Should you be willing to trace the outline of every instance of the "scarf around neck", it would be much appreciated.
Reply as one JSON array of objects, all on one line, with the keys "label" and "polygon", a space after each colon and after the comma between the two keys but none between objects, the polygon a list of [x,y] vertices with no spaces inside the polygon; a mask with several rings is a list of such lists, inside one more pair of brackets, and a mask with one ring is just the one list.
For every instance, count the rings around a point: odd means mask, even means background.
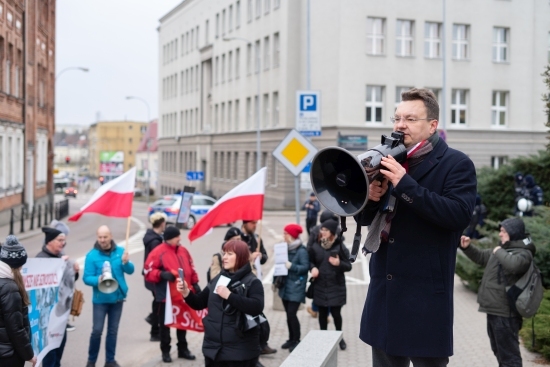
[{"label": "scarf around neck", "polygon": [[0,278],[14,279],[14,276],[11,267],[7,264],[2,261],[0,261]]},{"label": "scarf around neck", "polygon": [[[368,228],[368,232],[363,249],[363,253],[376,252],[379,248],[382,241],[387,243],[391,226],[391,221],[396,214],[398,201],[394,199],[395,201],[395,205],[392,212],[387,212],[383,210],[386,208],[380,208],[371,224]],[[424,140],[412,147],[408,149],[406,161],[402,165],[408,174],[414,172],[418,166],[435,147],[439,140],[439,136],[437,131],[426,140]],[[388,189],[390,196],[393,196],[391,185]]]},{"label": "scarf around neck", "polygon": [[302,243],[300,239],[296,239],[290,243],[288,243],[288,251],[292,251],[297,249]]}]

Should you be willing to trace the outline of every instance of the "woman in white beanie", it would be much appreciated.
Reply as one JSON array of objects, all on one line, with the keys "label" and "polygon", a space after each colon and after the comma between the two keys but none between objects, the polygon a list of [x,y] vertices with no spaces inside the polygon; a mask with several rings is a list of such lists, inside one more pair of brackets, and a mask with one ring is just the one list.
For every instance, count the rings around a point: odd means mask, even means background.
[{"label": "woman in white beanie", "polygon": [[27,257],[26,251],[14,235],[9,235],[0,250],[0,366],[23,367],[27,360],[35,367],[37,359],[34,355],[30,337],[30,325],[28,317],[28,306],[30,303],[24,284],[20,269],[26,263]]}]

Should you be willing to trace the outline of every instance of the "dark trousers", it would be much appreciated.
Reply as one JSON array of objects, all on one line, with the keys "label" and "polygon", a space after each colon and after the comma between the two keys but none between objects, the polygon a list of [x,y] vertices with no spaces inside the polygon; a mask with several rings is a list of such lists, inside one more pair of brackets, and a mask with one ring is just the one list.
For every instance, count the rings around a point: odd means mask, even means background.
[{"label": "dark trousers", "polygon": [[13,356],[5,358],[0,358],[0,366],[21,367],[25,366],[25,362],[15,351],[13,355]]},{"label": "dark trousers", "polygon": [[306,229],[309,236],[310,233],[310,229],[316,226],[317,222],[317,218],[316,217],[314,218],[306,218]]},{"label": "dark trousers", "polygon": [[282,300],[286,314],[287,318],[287,325],[289,332],[289,341],[300,341],[300,335],[301,337],[300,329],[300,325],[299,321],[297,317],[297,313],[300,303],[286,300]]},{"label": "dark trousers", "polygon": [[250,360],[244,361],[215,361],[207,357],[205,357],[205,367],[254,367],[258,364],[259,358],[259,357],[254,358]]},{"label": "dark trousers", "polygon": [[504,317],[487,314],[487,330],[490,340],[491,348],[498,361],[500,367],[522,367],[522,360],[519,345],[519,338],[518,334],[523,322],[522,317]]},{"label": "dark trousers", "polygon": [[66,329],[60,346],[60,347],[52,350],[46,354],[42,361],[42,367],[60,367],[63,353],[66,342],[67,337],[67,333]]},{"label": "dark trousers", "polygon": [[151,322],[152,326],[151,325],[150,335],[153,336],[159,336],[159,320],[157,308],[157,303],[155,300],[155,295],[153,291],[152,293],[153,297],[152,306],[152,311],[150,317]]},{"label": "dark trousers", "polygon": [[[169,353],[171,348],[171,339],[170,330],[172,329],[164,325],[165,313],[165,302],[157,302],[156,301],[157,305],[159,324],[160,348],[163,353]],[[188,345],[186,339],[186,330],[176,329],[176,334],[178,342],[177,345],[178,355],[188,350]]]},{"label": "dark trousers", "polygon": [[337,306],[325,307],[318,306],[319,312],[319,316],[318,314],[320,329],[323,330],[327,330],[328,322],[328,318],[329,312],[333,317],[335,325],[335,330],[342,331],[342,322],[343,324],[341,313],[341,306]]},{"label": "dark trousers", "polygon": [[406,367],[410,366],[410,362],[412,362],[414,367],[444,367],[448,365],[449,361],[449,357],[442,358],[420,357],[413,357],[393,356],[386,354],[383,350],[372,347],[373,367]]},{"label": "dark trousers", "polygon": [[93,304],[93,322],[88,354],[88,361],[94,363],[97,361],[101,342],[101,337],[104,327],[106,317],[107,319],[107,335],[105,340],[106,352],[106,363],[115,362],[115,358],[118,330],[123,308],[123,302],[116,302],[118,303],[97,304]]}]

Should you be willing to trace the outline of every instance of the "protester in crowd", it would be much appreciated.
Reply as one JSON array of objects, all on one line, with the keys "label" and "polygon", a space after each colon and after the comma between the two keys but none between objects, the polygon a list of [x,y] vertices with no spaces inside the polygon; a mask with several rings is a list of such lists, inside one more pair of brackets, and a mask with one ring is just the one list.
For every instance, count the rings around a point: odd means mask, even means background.
[{"label": "protester in crowd", "polygon": [[19,242],[15,236],[9,235],[6,239],[5,243],[0,247],[0,366],[13,367],[23,367],[26,361],[30,362],[34,367],[37,361],[31,343],[31,338],[30,325],[28,317],[28,306],[30,302],[20,270],[27,260],[27,253],[25,249]]},{"label": "protester in crowd", "polygon": [[[257,222],[256,220],[243,220],[243,224],[241,228],[242,236],[241,234],[242,240],[247,244],[251,254],[250,259],[252,267],[252,271],[255,273],[255,263],[256,258],[260,258],[260,264],[264,265],[268,258],[268,256],[262,239],[256,234]],[[261,330],[260,335],[260,339],[261,355],[277,353],[277,350],[269,346],[268,343],[270,332],[269,322],[265,322],[260,325]]]},{"label": "protester in crowd", "polygon": [[480,228],[484,226],[485,222],[484,220],[487,214],[487,208],[483,203],[480,195],[477,193],[476,198],[475,205],[472,217],[468,226],[465,230],[464,233],[465,236],[475,239],[480,239],[481,235],[478,230],[478,225]]},{"label": "protester in crowd", "polygon": [[285,265],[288,270],[288,275],[283,277],[278,293],[283,303],[287,318],[287,325],[289,333],[289,339],[280,347],[283,349],[289,349],[291,353],[300,341],[301,334],[300,325],[297,314],[300,303],[305,303],[305,291],[309,266],[309,258],[308,253],[300,238],[300,234],[303,232],[302,227],[298,224],[291,223],[285,226],[283,235],[284,239],[288,246],[288,260]]},{"label": "protester in crowd", "polygon": [[211,265],[207,272],[207,282],[209,282],[215,277],[219,274],[222,268],[223,246],[227,241],[234,240],[241,240],[242,233],[240,229],[236,227],[229,228],[224,237],[224,240],[221,247],[221,251],[213,255]]},{"label": "protester in crowd", "polygon": [[471,239],[465,235],[461,237],[460,246],[465,254],[475,263],[485,268],[478,292],[477,300],[479,304],[479,311],[487,314],[487,330],[492,350],[497,359],[499,366],[522,366],[522,360],[519,345],[519,331],[522,325],[523,319],[514,307],[510,307],[509,301],[507,296],[506,287],[512,285],[528,270],[536,251],[535,246],[525,232],[524,222],[519,218],[512,218],[501,221],[499,234],[500,244],[493,249],[480,249],[471,243]]},{"label": "protester in crowd", "polygon": [[[349,252],[338,235],[338,222],[332,219],[328,219],[321,224],[321,229],[317,240],[309,250],[309,256],[311,275],[315,279],[313,284],[314,288],[314,295],[313,300],[319,309],[319,324],[321,330],[327,330],[327,323],[329,308],[334,320],[336,330],[342,331],[342,320],[341,309],[346,303],[346,299],[347,293],[344,273],[351,271],[351,264],[349,260]],[[347,346],[343,338],[339,344],[341,350],[345,350]]]},{"label": "protester in crowd", "polygon": [[[49,227],[50,227],[62,232],[65,236],[65,241],[63,249],[61,253],[62,256],[66,256],[64,250],[67,245],[67,237],[69,234],[70,230],[68,226],[63,222],[55,219],[53,219],[50,224]],[[67,323],[66,330],[69,332],[76,330],[76,327],[68,322]],[[75,281],[79,279],[79,275],[78,271],[75,271]],[[78,266],[78,265],[75,261],[75,265]],[[68,260],[68,257],[66,257],[66,260]],[[41,256],[36,256],[39,257]]]},{"label": "protester in crowd", "polygon": [[382,158],[380,170],[383,180],[373,180],[369,186],[367,206],[355,218],[359,225],[370,226],[363,251],[372,253],[369,266],[371,278],[360,327],[360,339],[372,346],[373,367],[392,366],[423,365],[437,367],[446,366],[453,351],[453,290],[457,245],[463,231],[469,224],[475,204],[476,186],[476,173],[472,161],[464,154],[449,147],[437,133],[439,109],[436,97],[430,90],[414,88],[403,93],[392,120],[395,131],[403,133],[407,159],[401,164],[390,156]]},{"label": "protester in crowd", "polygon": [[[312,246],[318,239],[321,227],[321,224],[315,226],[310,229],[309,237],[307,243],[307,248],[308,252]],[[329,219],[332,219],[339,222],[339,216],[333,213],[328,210],[326,210],[321,213],[320,218],[320,222],[322,223]],[[314,318],[318,318],[318,308],[316,304],[312,300],[312,304],[306,308],[307,312]],[[327,321],[330,322],[330,318],[328,318]],[[330,314],[330,308],[329,311]]]},{"label": "protester in crowd", "polygon": [[317,199],[314,192],[311,192],[309,198],[302,207],[302,210],[306,210],[306,229],[309,236],[312,228],[317,225],[318,214],[321,209],[320,204]]},{"label": "protester in crowd", "polygon": [[[152,214],[149,219],[152,225],[152,228],[147,229],[143,239],[144,247],[144,270],[147,264],[145,262],[150,252],[164,241],[162,235],[165,229],[167,217],[163,212],[157,212]],[[146,289],[147,289],[151,292],[153,296],[151,312],[145,319],[151,326],[150,333],[150,341],[156,342],[160,342],[158,311],[156,307],[154,289],[154,284],[144,280]],[[143,274],[145,276],[144,271]]]},{"label": "protester in crowd", "polygon": [[[72,291],[66,294],[67,296],[71,296],[74,289],[74,281],[78,279],[80,267],[76,261],[69,261],[69,257],[63,252],[66,242],[66,234],[57,229],[49,227],[43,227],[42,231],[45,235],[45,245],[42,247],[42,251],[35,256],[38,258],[61,258],[66,261],[68,261],[68,266],[72,265],[73,271],[70,276],[75,277],[73,282],[71,278],[73,289],[68,289],[65,287],[65,291]],[[66,342],[68,328],[66,329],[60,346],[48,352],[42,361],[42,367],[59,367],[60,365]],[[67,301],[71,300],[73,297],[68,297]],[[72,274],[74,271],[74,276]]]},{"label": "protester in crowd", "polygon": [[[124,302],[127,296],[128,288],[124,274],[134,274],[134,265],[129,259],[129,253],[122,247],[113,242],[111,230],[104,224],[97,229],[97,239],[92,250],[86,256],[83,280],[86,285],[93,287],[93,322],[89,345],[87,367],[95,367],[98,357],[105,320],[107,317],[107,334],[105,342],[106,350],[106,360],[105,367],[120,367],[115,358],[118,330]],[[105,264],[109,262],[112,276],[118,283],[118,289],[111,293],[101,292],[98,287],[103,280]]]},{"label": "protester in crowd", "polygon": [[[260,354],[260,347],[258,342],[260,330],[258,326],[254,327],[249,330],[243,330],[241,322],[245,314],[255,317],[262,313],[264,306],[264,292],[262,282],[255,277],[251,270],[249,249],[245,242],[237,240],[230,240],[223,245],[223,269],[198,295],[191,292],[187,282],[178,279],[178,290],[183,296],[187,304],[195,310],[201,310],[208,307],[208,313],[203,320],[205,332],[202,349],[205,359],[205,367],[256,367]],[[221,277],[228,277],[230,281],[227,286],[217,284]]]},{"label": "protester in crowd", "polygon": [[[164,232],[164,242],[151,251],[146,260],[146,267],[144,270],[146,281],[154,284],[154,290],[156,306],[159,320],[163,321],[165,317],[167,282],[175,282],[178,274],[178,268],[182,268],[186,278],[192,286],[195,292],[200,292],[199,279],[194,266],[192,258],[187,249],[180,244],[181,234],[179,229],[173,226],[167,226]],[[171,344],[170,328],[160,321],[160,346],[163,362],[173,362],[170,354]],[[176,329],[177,338],[178,358],[193,360],[197,358],[189,351],[186,339],[186,330]]]},{"label": "protester in crowd", "polygon": [[[544,204],[543,191],[541,187],[537,185],[534,178],[531,174],[527,174],[524,179],[525,185],[529,200],[533,203],[533,207],[535,206],[539,206]],[[533,216],[533,210],[528,213],[524,213],[524,215]]]}]

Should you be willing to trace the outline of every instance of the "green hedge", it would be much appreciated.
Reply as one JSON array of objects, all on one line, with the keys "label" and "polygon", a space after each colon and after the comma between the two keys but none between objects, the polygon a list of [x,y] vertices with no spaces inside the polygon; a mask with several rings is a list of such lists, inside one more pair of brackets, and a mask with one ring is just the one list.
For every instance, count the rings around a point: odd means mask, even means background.
[{"label": "green hedge", "polygon": [[532,346],[532,319],[525,319],[522,330],[521,329],[520,334],[523,339],[525,345],[528,349],[542,354],[545,359],[550,361],[550,290],[545,291],[544,298],[537,314],[534,319],[535,341],[534,349]]}]

